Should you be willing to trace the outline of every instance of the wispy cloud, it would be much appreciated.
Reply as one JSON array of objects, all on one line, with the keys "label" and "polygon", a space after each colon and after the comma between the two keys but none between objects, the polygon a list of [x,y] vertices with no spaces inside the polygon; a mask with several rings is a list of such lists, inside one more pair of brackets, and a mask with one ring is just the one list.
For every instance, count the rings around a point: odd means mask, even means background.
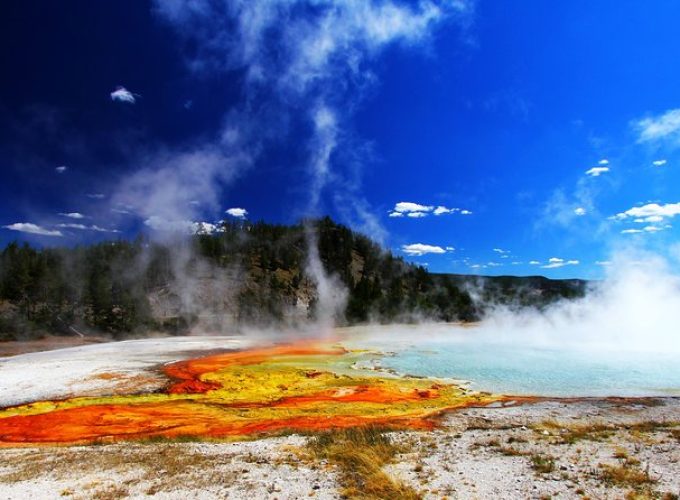
[{"label": "wispy cloud", "polygon": [[[363,226],[379,224],[358,189],[362,161],[343,162],[354,166],[340,168],[336,159],[351,156],[349,152],[363,149],[350,146],[349,119],[376,78],[369,65],[390,46],[416,47],[426,44],[436,26],[450,18],[462,23],[472,14],[474,2],[465,0],[445,1],[423,0],[411,3],[392,0],[370,1],[319,0],[312,2],[300,0],[259,0],[228,2],[184,2],[155,0],[155,12],[175,29],[192,47],[190,65],[195,71],[236,70],[245,72],[244,87],[248,109],[242,113],[249,116],[261,114],[262,110],[252,109],[254,102],[262,103],[262,108],[275,108],[278,115],[308,121],[305,125],[311,132],[306,144],[309,149],[309,198],[307,211],[317,211],[322,191],[332,186],[335,195],[326,198],[343,204],[340,210],[346,218]],[[256,116],[255,136],[273,127]],[[240,124],[236,123],[235,130],[240,133]],[[353,197],[357,203],[346,203]]]},{"label": "wispy cloud", "polygon": [[[313,3],[313,10],[305,1],[287,0],[255,0],[222,4],[156,0],[156,12],[173,25],[186,37],[200,43],[201,49],[191,63],[196,70],[218,67],[246,67],[250,82],[274,81],[282,91],[300,94],[306,92],[329,75],[350,72],[365,79],[363,63],[389,44],[400,43],[411,45],[421,42],[430,35],[433,25],[448,17],[460,17],[471,13],[474,4],[463,0],[442,2],[423,0],[414,5],[389,0],[381,2],[363,1],[321,0]],[[280,42],[273,47],[266,44],[273,36]],[[224,23],[225,17],[233,20],[234,24]]]},{"label": "wispy cloud", "polygon": [[[173,226],[184,226],[202,218],[201,213],[204,206],[216,214],[219,209],[219,201],[223,186],[228,183],[251,163],[251,158],[242,148],[241,137],[237,134],[228,139],[233,142],[233,146],[223,143],[219,146],[203,144],[187,151],[157,151],[141,161],[145,162],[145,166],[124,179],[111,197],[111,205],[115,208],[123,207],[127,211],[135,214],[150,222],[147,227],[163,233],[183,232],[171,230]],[[199,199],[203,202],[200,208],[190,201]]]},{"label": "wispy cloud", "polygon": [[609,165],[609,160],[605,158],[604,158],[598,161],[598,163],[599,165],[604,166]]},{"label": "wispy cloud", "polygon": [[170,235],[178,234],[182,235],[193,234],[212,234],[221,231],[221,224],[214,223],[203,221],[177,220],[169,220],[160,216],[154,215],[145,220],[144,224],[148,227],[161,234]]},{"label": "wispy cloud", "polygon": [[649,142],[655,142],[665,140],[670,142],[676,145],[680,145],[680,109],[670,109],[660,115],[648,117],[637,120],[632,123],[633,127],[638,133],[638,142],[642,143]]},{"label": "wispy cloud", "polygon": [[63,236],[62,232],[58,230],[52,230],[48,229],[36,224],[27,222],[21,222],[3,226],[3,228],[15,231],[39,235],[48,236],[56,236],[60,237]]},{"label": "wispy cloud", "polygon": [[120,233],[120,231],[116,229],[109,229],[100,227],[96,225],[88,225],[73,223],[63,223],[56,226],[64,229],[76,229],[81,230],[98,232],[115,233]]},{"label": "wispy cloud", "polygon": [[63,165],[55,168],[55,171],[60,174],[63,174],[68,168],[69,167]]},{"label": "wispy cloud", "polygon": [[413,244],[403,245],[401,248],[404,253],[410,256],[420,256],[428,254],[443,254],[448,251],[440,246],[417,243]]},{"label": "wispy cloud", "polygon": [[89,193],[85,195],[88,196],[86,197],[93,199],[103,199],[107,196],[101,193]]},{"label": "wispy cloud", "polygon": [[571,230],[583,230],[582,224],[575,224],[577,218],[583,217],[586,214],[596,214],[595,201],[597,195],[600,188],[596,183],[590,182],[584,178],[580,178],[573,192],[568,194],[561,189],[555,190],[544,204],[535,225],[536,230],[554,226]]},{"label": "wispy cloud", "polygon": [[665,159],[660,159],[652,162],[653,165],[657,167],[659,167],[663,166],[667,164],[667,160]]},{"label": "wispy cloud", "polygon": [[235,208],[230,208],[225,211],[225,213],[233,217],[242,219],[246,217],[248,213],[247,209],[234,207]]},{"label": "wispy cloud", "polygon": [[134,94],[122,86],[118,86],[114,91],[110,93],[110,96],[113,101],[121,102],[131,104],[135,104],[136,100],[135,94]]},{"label": "wispy cloud", "polygon": [[597,177],[604,173],[608,173],[611,169],[608,167],[593,167],[591,168],[584,173],[587,173],[585,174],[593,177]]},{"label": "wispy cloud", "polygon": [[662,231],[669,228],[669,225],[662,226],[648,225],[641,229],[633,228],[625,229],[621,231],[621,234],[635,234],[654,233]]}]

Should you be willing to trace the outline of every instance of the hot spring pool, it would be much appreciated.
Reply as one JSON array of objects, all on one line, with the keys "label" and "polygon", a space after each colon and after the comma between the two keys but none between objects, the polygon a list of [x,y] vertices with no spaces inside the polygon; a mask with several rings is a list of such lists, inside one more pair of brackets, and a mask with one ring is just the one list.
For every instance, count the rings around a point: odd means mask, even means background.
[{"label": "hot spring pool", "polygon": [[376,336],[371,336],[349,342],[348,347],[372,348],[388,353],[378,361],[381,366],[403,374],[438,377],[469,381],[472,389],[505,394],[567,397],[590,396],[680,396],[680,353],[666,353],[578,349],[571,346],[555,347],[516,345],[480,339],[473,334],[459,334],[442,339],[441,335],[418,335],[418,342],[414,341],[413,335],[398,335],[391,339],[388,331]]}]

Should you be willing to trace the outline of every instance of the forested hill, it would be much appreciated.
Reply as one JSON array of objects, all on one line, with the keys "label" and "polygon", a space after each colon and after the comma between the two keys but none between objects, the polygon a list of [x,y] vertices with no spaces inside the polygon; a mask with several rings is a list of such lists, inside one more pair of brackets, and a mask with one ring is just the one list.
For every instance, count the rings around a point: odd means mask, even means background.
[{"label": "forested hill", "polygon": [[[307,248],[303,223],[287,226],[257,222],[225,222],[218,233],[195,235],[183,244],[163,245],[140,237],[133,241],[120,240],[72,248],[35,249],[27,245],[10,244],[0,254],[0,338],[29,338],[51,333],[68,335],[106,333],[118,338],[160,331],[180,334],[188,331],[233,332],[245,326],[291,326],[315,319],[317,298],[315,286],[305,272]],[[481,318],[489,306],[503,304],[520,307],[544,307],[557,299],[578,297],[585,293],[586,283],[580,280],[551,280],[541,277],[482,277],[459,275],[432,274],[382,249],[368,238],[326,218],[306,223],[315,226],[320,257],[328,274],[335,275],[347,292],[347,302],[342,315],[336,319],[339,324],[354,324],[369,321],[412,321],[424,319],[443,321],[474,321]]]}]

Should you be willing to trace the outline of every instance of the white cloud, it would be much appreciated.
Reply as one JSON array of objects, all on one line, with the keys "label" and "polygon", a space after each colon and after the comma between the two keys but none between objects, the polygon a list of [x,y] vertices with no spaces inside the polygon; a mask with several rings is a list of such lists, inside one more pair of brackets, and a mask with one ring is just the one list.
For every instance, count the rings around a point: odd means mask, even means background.
[{"label": "white cloud", "polygon": [[135,94],[129,91],[123,86],[118,86],[114,91],[110,93],[110,96],[113,101],[123,102],[125,103],[134,104],[136,101]]},{"label": "white cloud", "polygon": [[55,168],[55,171],[60,174],[64,173],[68,168],[68,167],[63,165]]},{"label": "white cloud", "polygon": [[639,134],[638,138],[638,142],[642,143],[647,142],[653,142],[661,140],[670,140],[674,142],[680,141],[680,109],[671,109],[660,115],[653,117],[644,118],[633,122],[633,126]]},{"label": "white cloud", "polygon": [[595,264],[599,266],[608,266],[612,265],[612,262],[607,260],[603,261],[596,261]]},{"label": "white cloud", "polygon": [[428,214],[425,212],[408,212],[406,215],[411,218],[420,218],[427,217]]},{"label": "white cloud", "polygon": [[70,213],[59,213],[59,215],[69,218],[76,219],[83,219],[87,217],[82,214],[77,212],[72,212]]},{"label": "white cloud", "polygon": [[659,159],[661,160],[656,160],[652,162],[653,165],[659,167],[663,166],[667,164],[667,160],[665,159]]},{"label": "white cloud", "polygon": [[605,166],[610,164],[609,160],[605,158],[604,158],[598,161],[599,166],[600,165]]},{"label": "white cloud", "polygon": [[458,208],[451,208],[441,205],[437,206],[420,204],[411,202],[400,202],[395,204],[394,208],[389,213],[389,217],[398,217],[407,216],[411,218],[422,218],[432,214],[436,216],[446,215],[447,214],[460,213],[464,215],[469,215],[473,212],[466,210],[462,210]]},{"label": "white cloud", "polygon": [[59,230],[50,230],[38,225],[32,223],[24,222],[7,225],[1,227],[15,231],[47,236],[64,236]]},{"label": "white cloud", "polygon": [[540,266],[545,269],[549,269],[558,268],[571,265],[578,265],[580,262],[577,260],[566,260],[559,258],[553,257],[548,260],[548,264]]},{"label": "white cloud", "polygon": [[447,252],[451,252],[455,251],[455,248],[451,246],[446,246],[445,249]]},{"label": "white cloud", "polygon": [[493,252],[495,252],[499,254],[504,255],[509,254],[510,252],[509,250],[505,250],[500,248],[493,248]]},{"label": "white cloud", "polygon": [[528,262],[530,263],[528,264],[533,265],[540,265],[540,262],[535,260],[532,260]]},{"label": "white cloud", "polygon": [[434,207],[411,202],[399,202],[395,204],[393,211],[401,213],[424,212],[431,212]]},{"label": "white cloud", "polygon": [[617,214],[612,218],[619,220],[625,220],[629,218],[633,218],[637,219],[641,222],[658,222],[665,218],[671,218],[679,214],[680,214],[680,202],[660,205],[656,203],[652,203],[637,207],[632,208],[623,212]]},{"label": "white cloud", "polygon": [[403,245],[401,250],[405,253],[410,256],[421,256],[427,254],[442,254],[447,253],[445,249],[439,246],[430,245],[419,243],[414,243],[416,244]]},{"label": "white cloud", "polygon": [[657,215],[653,215],[642,218],[640,218],[634,219],[633,223],[634,222],[639,223],[655,223],[663,221],[663,216]]},{"label": "white cloud", "polygon": [[460,209],[456,208],[450,208],[443,206],[438,206],[434,209],[433,213],[438,216],[441,215],[454,213],[460,211]]},{"label": "white cloud", "polygon": [[578,216],[583,216],[586,214],[586,210],[582,207],[578,207],[574,209],[574,214]]},{"label": "white cloud", "polygon": [[585,174],[593,177],[597,177],[604,173],[606,173],[610,171],[610,167],[593,167],[591,168],[584,173],[587,173]]},{"label": "white cloud", "polygon": [[245,218],[248,213],[247,209],[234,207],[235,208],[230,208],[225,211],[225,213],[233,217],[238,218]]}]

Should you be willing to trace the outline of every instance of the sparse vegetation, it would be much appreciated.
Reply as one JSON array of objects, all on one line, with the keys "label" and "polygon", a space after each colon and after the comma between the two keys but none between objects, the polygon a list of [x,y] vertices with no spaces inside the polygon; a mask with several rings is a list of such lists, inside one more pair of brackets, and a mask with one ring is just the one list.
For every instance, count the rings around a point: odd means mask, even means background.
[{"label": "sparse vegetation", "polygon": [[663,422],[651,421],[638,422],[633,424],[620,424],[620,425],[597,423],[577,424],[566,424],[550,420],[546,420],[532,427],[539,433],[547,432],[547,438],[556,438],[558,444],[573,444],[581,440],[596,441],[604,441],[612,437],[615,432],[623,430],[639,433],[647,433],[662,430],[667,430],[671,433],[676,432],[675,428],[680,424],[674,421]]},{"label": "sparse vegetation", "polygon": [[[69,448],[47,449],[34,452],[26,460],[15,461],[11,471],[0,476],[0,482],[12,483],[43,478],[48,474],[53,480],[61,480],[70,477],[76,470],[80,476],[123,472],[140,471],[142,475],[139,480],[149,482],[148,494],[172,490],[189,482],[198,488],[233,481],[233,475],[213,472],[220,462],[219,457],[209,456],[191,450],[180,444],[156,444],[152,446],[136,445],[126,445],[125,448],[116,445],[99,447],[95,450],[88,448]],[[96,481],[90,484],[91,491],[87,497],[100,498],[120,498],[125,496],[125,486]],[[74,494],[72,488],[61,492],[65,496]]]},{"label": "sparse vegetation", "polygon": [[383,430],[374,427],[337,430],[323,433],[311,439],[308,448],[312,456],[318,460],[326,460],[338,468],[343,495],[348,498],[376,499],[397,499],[412,500],[419,499],[420,495],[413,489],[392,479],[383,471],[383,467],[394,460],[397,454],[403,452],[403,448],[392,443]]},{"label": "sparse vegetation", "polygon": [[531,457],[531,463],[533,470],[540,474],[546,474],[555,471],[555,462],[553,457],[547,455],[537,454],[532,454]]}]

